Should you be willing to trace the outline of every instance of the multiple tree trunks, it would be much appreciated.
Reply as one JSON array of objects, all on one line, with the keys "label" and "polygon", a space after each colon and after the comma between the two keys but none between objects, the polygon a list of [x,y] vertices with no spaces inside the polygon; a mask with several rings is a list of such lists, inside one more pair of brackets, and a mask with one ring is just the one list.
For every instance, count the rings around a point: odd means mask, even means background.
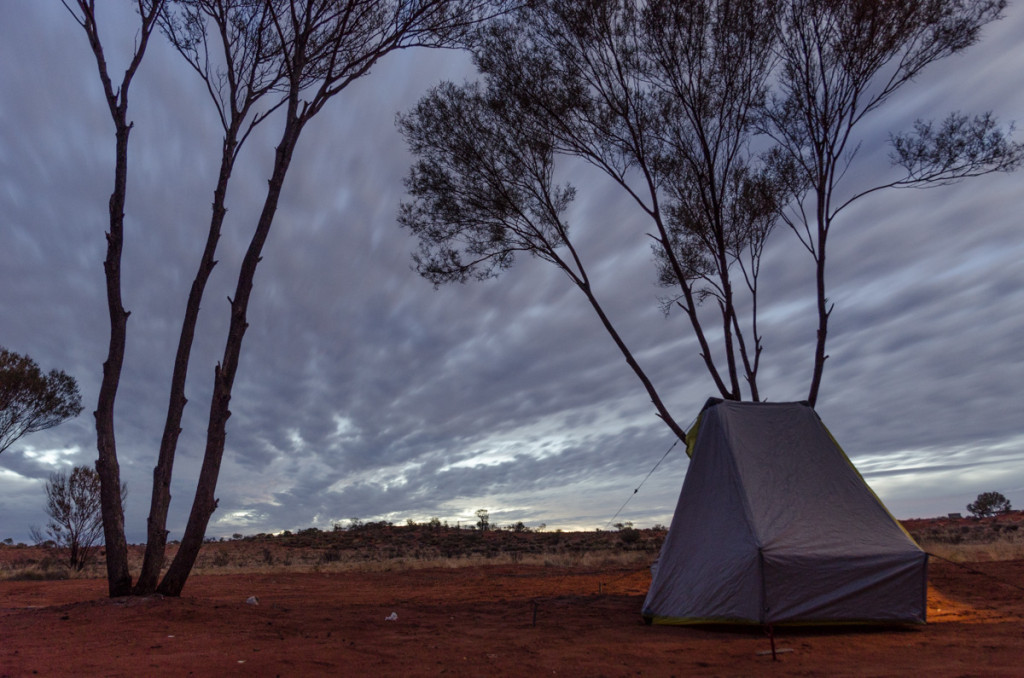
[{"label": "multiple tree trunks", "polygon": [[[906,173],[896,180],[846,196],[841,181],[856,152],[856,124],[929,64],[973,44],[981,27],[1001,16],[1002,0],[976,0],[946,5],[788,0],[610,2],[587,9],[569,0],[548,0],[524,5],[497,0],[278,0],[254,3],[249,0],[137,0],[140,25],[129,65],[119,86],[112,84],[96,22],[95,0],[65,3],[89,39],[116,132],[116,160],[105,266],[111,333],[95,417],[109,592],[181,594],[218,503],[215,496],[255,276],[301,131],[328,102],[392,51],[414,46],[471,48],[484,77],[481,85],[439,86],[400,123],[418,161],[409,182],[414,201],[402,208],[401,221],[420,237],[419,271],[435,283],[490,277],[511,265],[516,252],[529,252],[560,267],[583,292],[671,431],[682,438],[683,430],[599,302],[563,215],[576,194],[573,186],[553,184],[555,158],[569,155],[598,167],[638,206],[650,227],[659,279],[676,296],[665,304],[683,309],[709,374],[724,399],[759,399],[758,275],[764,243],[780,219],[795,233],[815,265],[817,331],[809,393],[812,406],[820,393],[830,313],[825,274],[827,236],[837,214],[853,201],[883,188],[933,185],[1021,165],[1024,147],[1010,142],[991,116],[951,116],[940,126],[919,122],[912,133],[893,136],[895,164]],[[205,81],[226,132],[208,236],[183,318],[154,480],[142,574],[133,588],[128,568],[113,409],[123,364],[129,312],[121,304],[121,264],[128,169],[128,91],[157,26]],[[250,130],[272,113],[284,123],[264,204],[239,272],[222,359],[215,370],[203,464],[181,546],[160,584],[174,458],[185,404],[185,383],[201,299],[213,265],[234,158]],[[276,99],[253,114],[253,103],[268,94]],[[739,308],[751,309],[750,320],[741,320]]]},{"label": "multiple tree trunks", "polygon": [[[376,3],[326,0],[254,3],[244,0],[186,3],[156,0],[137,4],[141,27],[129,69],[116,90],[111,83],[96,22],[95,0],[77,0],[70,12],[87,33],[117,132],[117,155],[105,267],[111,328],[110,344],[95,417],[110,596],[158,592],[179,596],[197,557],[217,501],[215,492],[225,445],[230,398],[247,326],[246,314],[257,268],[274,219],[281,192],[301,130],[327,103],[389,52],[412,46],[451,47],[461,43],[472,26],[502,9],[501,0],[394,0]],[[127,120],[127,93],[155,25],[159,27],[192,66],[204,76],[225,126],[224,148],[208,239],[190,294],[176,356],[166,421],[154,477],[146,554],[140,578],[133,589],[127,563],[123,509],[117,493],[120,484],[113,413],[126,342],[128,313],[122,307],[120,262],[124,233],[128,138],[132,125]],[[184,407],[184,385],[201,298],[210,272],[224,214],[226,191],[239,144],[256,124],[284,105],[283,130],[264,207],[240,270],[223,357],[215,371],[205,454],[189,519],[179,550],[159,585],[167,537],[166,523],[174,456]],[[214,23],[228,69],[228,97],[221,97],[225,79],[206,59],[207,22]],[[250,113],[257,98],[277,92],[281,99],[259,114]]]}]

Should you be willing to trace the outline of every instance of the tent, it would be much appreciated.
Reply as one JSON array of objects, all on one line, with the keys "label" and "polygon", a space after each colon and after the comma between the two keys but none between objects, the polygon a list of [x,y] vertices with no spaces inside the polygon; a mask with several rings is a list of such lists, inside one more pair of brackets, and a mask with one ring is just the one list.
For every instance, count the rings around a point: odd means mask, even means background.
[{"label": "tent", "polygon": [[652,573],[652,582],[641,612],[647,622],[674,624],[719,622],[764,624],[803,623],[925,623],[926,612],[927,556],[878,500],[810,406],[805,403],[757,403],[710,400],[686,438],[691,459],[670,528]]}]

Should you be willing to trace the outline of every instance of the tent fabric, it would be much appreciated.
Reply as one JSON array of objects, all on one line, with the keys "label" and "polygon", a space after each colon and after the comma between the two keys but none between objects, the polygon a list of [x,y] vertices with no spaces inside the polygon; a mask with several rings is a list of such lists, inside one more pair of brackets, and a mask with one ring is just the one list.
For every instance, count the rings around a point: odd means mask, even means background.
[{"label": "tent fabric", "polygon": [[657,623],[925,623],[926,609],[927,557],[876,497],[812,409],[805,403],[759,403],[720,401],[705,408],[695,425],[690,463],[670,528],[652,574],[652,582],[643,606],[644,617]]}]

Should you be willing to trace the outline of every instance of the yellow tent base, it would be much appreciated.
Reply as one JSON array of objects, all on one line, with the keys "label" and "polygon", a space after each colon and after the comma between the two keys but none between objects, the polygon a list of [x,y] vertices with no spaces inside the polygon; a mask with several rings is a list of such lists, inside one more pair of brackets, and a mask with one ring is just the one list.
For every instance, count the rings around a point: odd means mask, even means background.
[{"label": "yellow tent base", "polygon": [[925,621],[904,620],[810,620],[771,622],[761,622],[744,619],[718,618],[685,618],[653,615],[655,616],[643,615],[645,624],[680,626],[712,625],[754,627],[774,626],[791,628],[796,627],[851,626],[915,626],[926,625]]}]

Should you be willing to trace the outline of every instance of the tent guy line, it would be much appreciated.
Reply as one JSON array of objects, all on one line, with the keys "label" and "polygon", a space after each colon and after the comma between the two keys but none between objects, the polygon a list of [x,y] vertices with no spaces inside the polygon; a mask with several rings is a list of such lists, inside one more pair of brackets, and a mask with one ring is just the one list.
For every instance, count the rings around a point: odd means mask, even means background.
[{"label": "tent guy line", "polygon": [[639,491],[646,482],[674,448],[675,448],[679,441],[676,438],[663,455],[641,482],[633,491],[618,510],[607,523],[605,527],[611,526],[616,517],[624,510],[626,506]]}]

